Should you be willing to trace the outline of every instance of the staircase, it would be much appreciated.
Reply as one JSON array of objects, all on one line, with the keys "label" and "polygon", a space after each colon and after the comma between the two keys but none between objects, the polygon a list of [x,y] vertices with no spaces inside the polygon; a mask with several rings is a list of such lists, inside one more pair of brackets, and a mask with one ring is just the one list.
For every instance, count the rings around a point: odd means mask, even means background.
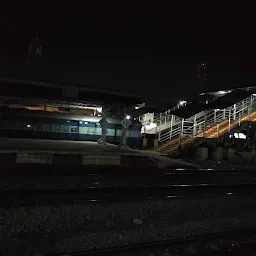
[{"label": "staircase", "polygon": [[[179,149],[179,145],[183,149],[193,145],[197,142],[202,142],[202,137],[209,138],[217,138],[222,136],[226,133],[238,126],[243,122],[248,121],[256,122],[256,97],[254,96],[237,103],[235,107],[236,111],[234,115],[233,106],[226,109],[220,110],[213,110],[202,113],[187,120],[177,119],[179,120],[174,125],[170,127],[169,132],[165,132],[159,139],[160,145],[152,150],[156,151],[173,155],[178,154]],[[191,120],[194,120],[193,125],[191,125]],[[205,125],[205,133],[203,131]]]},{"label": "staircase", "polygon": [[170,142],[161,145],[154,149],[152,150],[155,151],[163,153],[167,153],[172,155],[176,153],[178,153],[179,141],[180,140],[181,140],[181,144],[180,142],[181,147],[190,145],[194,142],[196,138],[194,138],[188,135],[184,135],[186,136],[182,136],[181,139],[179,137],[169,141]]},{"label": "staircase", "polygon": [[[179,125],[181,121],[180,118],[170,114],[171,111],[176,109],[177,107],[174,108],[159,114],[156,114],[155,113],[153,122],[156,124],[157,124],[157,130],[158,134],[160,131],[161,136],[160,141],[165,140],[165,137],[162,132],[166,131],[167,130],[172,128],[170,127],[174,127],[173,131],[174,129],[175,131],[175,126]],[[188,119],[191,120],[189,121],[193,122],[193,117]],[[198,117],[201,115],[199,114],[203,115],[203,112],[202,112],[198,114]]]}]

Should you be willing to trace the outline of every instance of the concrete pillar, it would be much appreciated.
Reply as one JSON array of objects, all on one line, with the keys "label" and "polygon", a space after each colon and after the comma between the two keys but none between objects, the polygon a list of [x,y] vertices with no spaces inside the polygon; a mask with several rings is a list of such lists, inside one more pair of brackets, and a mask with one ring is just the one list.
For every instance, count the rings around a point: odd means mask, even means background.
[{"label": "concrete pillar", "polygon": [[106,131],[107,119],[106,121],[107,112],[106,108],[103,104],[102,108],[102,112],[101,116],[102,118],[100,122],[102,129],[102,135],[100,139],[98,141],[99,144],[107,144],[106,137],[106,133],[107,129]]},{"label": "concrete pillar", "polygon": [[228,160],[228,149],[227,148],[223,148],[223,158],[224,160]]},{"label": "concrete pillar", "polygon": [[121,144],[122,146],[126,146],[127,142],[127,128],[123,126],[122,125],[122,129]]},{"label": "concrete pillar", "polygon": [[223,147],[218,147],[214,149],[212,153],[212,159],[216,161],[219,161],[223,159],[224,149]]},{"label": "concrete pillar", "polygon": [[174,120],[174,115],[171,115],[171,119],[170,132],[170,141],[172,138],[172,132],[173,126],[172,128]]},{"label": "concrete pillar", "polygon": [[236,149],[232,148],[229,148],[228,151],[228,162],[235,163],[239,163],[241,159],[240,158],[239,156],[234,153],[236,153]]},{"label": "concrete pillar", "polygon": [[154,139],[154,147],[158,147],[159,143],[158,139]]},{"label": "concrete pillar", "polygon": [[206,147],[198,147],[197,152],[197,158],[200,160],[207,160],[208,158],[208,148]]},{"label": "concrete pillar", "polygon": [[179,141],[179,145],[181,145],[183,132],[184,118],[181,119],[180,128]]},{"label": "concrete pillar", "polygon": [[231,110],[229,107],[228,120],[228,126],[229,124],[228,128],[228,132],[230,132],[231,118]]},{"label": "concrete pillar", "polygon": [[[127,143],[127,136],[128,126],[124,125],[122,125],[122,133],[120,146],[124,146],[125,147]],[[127,112],[127,107],[124,107],[123,112],[123,120],[125,117],[126,119],[128,115]]]},{"label": "concrete pillar", "polygon": [[147,146],[148,139],[145,137],[143,139],[143,148],[146,148]]},{"label": "concrete pillar", "polygon": [[233,113],[233,120],[236,120],[236,104],[234,104]]},{"label": "concrete pillar", "polygon": [[197,126],[196,123],[197,125],[196,119],[197,121],[197,116],[195,113],[194,118],[193,131],[193,136],[196,136],[197,134],[197,129],[196,131]]},{"label": "concrete pillar", "polygon": [[162,113],[160,113],[159,117],[160,115],[160,117],[158,129],[158,141],[160,141],[161,136],[161,132],[162,126],[161,128],[162,123],[161,119],[162,121]]},{"label": "concrete pillar", "polygon": [[242,155],[243,157],[243,161],[244,159],[246,163],[253,163],[253,159],[254,155],[253,151],[243,151]]}]

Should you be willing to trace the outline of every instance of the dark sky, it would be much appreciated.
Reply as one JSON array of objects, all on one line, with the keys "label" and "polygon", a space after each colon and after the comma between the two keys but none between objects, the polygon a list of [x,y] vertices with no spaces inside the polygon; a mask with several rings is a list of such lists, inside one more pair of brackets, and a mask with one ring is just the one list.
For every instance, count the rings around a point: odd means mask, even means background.
[{"label": "dark sky", "polygon": [[140,92],[144,99],[156,102],[160,102],[190,94],[197,89],[197,63],[205,60],[208,64],[209,88],[227,88],[233,85],[244,85],[256,83],[255,62],[256,53],[255,18],[247,11],[241,11],[229,9],[205,8],[189,8],[119,9],[101,9],[84,9],[77,11],[76,16],[67,16],[58,14],[54,16],[42,15],[39,10],[31,13],[35,15],[23,16],[13,14],[1,16],[0,65],[3,72],[19,75],[28,71],[26,64],[27,53],[30,39],[40,36],[42,45],[42,55],[40,63],[32,70],[40,77],[49,80],[73,82],[91,86],[117,89],[123,91],[129,91]]}]

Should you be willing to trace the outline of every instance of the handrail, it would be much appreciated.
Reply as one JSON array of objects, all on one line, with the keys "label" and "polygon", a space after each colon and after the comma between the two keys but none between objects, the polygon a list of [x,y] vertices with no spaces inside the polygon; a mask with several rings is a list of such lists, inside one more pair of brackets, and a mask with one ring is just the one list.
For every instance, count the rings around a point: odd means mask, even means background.
[{"label": "handrail", "polygon": [[[175,143],[171,143],[169,150],[172,148],[177,148],[178,141],[183,144],[182,139],[185,136],[189,136],[189,138],[203,137],[203,136],[211,138],[220,136],[224,133],[231,129],[242,121],[249,120],[253,118],[256,119],[256,112],[249,117],[249,113],[253,113],[254,110],[256,110],[256,95],[253,95],[227,108],[219,110],[217,109],[210,109],[201,112],[187,119],[183,119],[176,117],[175,118],[170,115],[170,111],[165,112],[165,116],[158,115],[155,119],[159,117],[160,119],[158,120],[159,126],[158,132],[160,132],[159,141],[161,145],[170,141],[175,140]],[[161,120],[164,120],[164,123],[161,123]],[[192,138],[187,140],[191,142]]]},{"label": "handrail", "polygon": [[204,137],[207,138],[216,138],[231,130],[242,122],[247,120],[250,121],[256,121],[256,95],[251,95],[251,96],[224,109],[209,109],[201,112],[187,119],[176,117],[170,114],[170,110],[154,116],[154,122],[157,123],[157,130],[159,143],[159,147],[155,149],[156,151],[172,153],[177,152],[178,148],[178,145],[188,145],[194,142],[196,138]]}]

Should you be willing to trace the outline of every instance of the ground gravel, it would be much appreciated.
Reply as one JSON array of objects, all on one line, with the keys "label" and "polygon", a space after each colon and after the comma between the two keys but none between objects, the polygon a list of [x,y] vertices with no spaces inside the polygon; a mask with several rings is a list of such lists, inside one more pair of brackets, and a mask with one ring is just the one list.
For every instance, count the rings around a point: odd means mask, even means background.
[{"label": "ground gravel", "polygon": [[194,235],[201,235],[205,233],[217,232],[240,228],[248,228],[256,225],[255,215],[256,213],[256,198],[249,196],[240,197],[232,195],[223,197],[195,198],[194,200],[182,199],[158,200],[149,200],[137,202],[78,205],[68,205],[60,207],[52,207],[42,206],[3,209],[0,209],[0,255],[44,255],[48,253],[59,252],[66,252],[125,245],[136,243],[166,239],[177,238]]}]

